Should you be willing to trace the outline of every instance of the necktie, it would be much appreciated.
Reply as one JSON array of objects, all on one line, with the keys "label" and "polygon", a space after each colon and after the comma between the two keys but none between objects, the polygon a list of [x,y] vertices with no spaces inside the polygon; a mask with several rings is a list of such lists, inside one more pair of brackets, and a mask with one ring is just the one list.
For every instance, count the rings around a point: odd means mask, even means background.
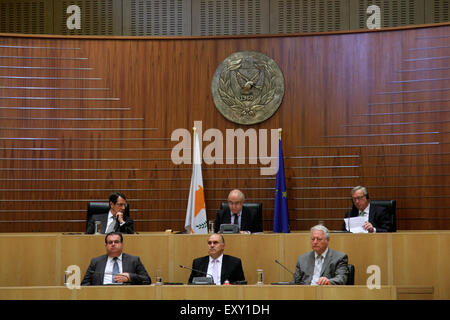
[{"label": "necktie", "polygon": [[114,260],[113,268],[112,277],[112,282],[115,283],[116,281],[114,280],[114,276],[119,273],[120,273],[119,270],[118,261],[117,263],[118,258],[116,257],[112,259]]},{"label": "necktie", "polygon": [[112,221],[108,228],[107,229],[105,233],[107,234],[111,232],[115,231],[116,219],[115,217],[112,217]]},{"label": "necktie", "polygon": [[323,260],[323,256],[319,255],[315,260],[315,264],[313,278],[311,282],[311,285],[316,285],[321,273],[322,266]]},{"label": "necktie", "polygon": [[218,273],[218,263],[219,263],[217,259],[213,259],[215,260],[212,260],[213,266],[213,278],[214,282],[216,285],[220,284]]},{"label": "necktie", "polygon": [[234,220],[234,224],[239,226],[238,214],[233,214]]}]

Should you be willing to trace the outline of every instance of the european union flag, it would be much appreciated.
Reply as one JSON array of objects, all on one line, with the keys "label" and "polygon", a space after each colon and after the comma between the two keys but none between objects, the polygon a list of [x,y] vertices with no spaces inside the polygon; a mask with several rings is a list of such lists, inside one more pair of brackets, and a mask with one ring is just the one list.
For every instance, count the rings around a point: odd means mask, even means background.
[{"label": "european union flag", "polygon": [[278,169],[276,177],[276,183],[275,204],[274,217],[273,232],[278,233],[282,232],[285,233],[289,233],[289,217],[288,210],[287,193],[285,179],[284,164],[284,160],[282,148],[282,143],[280,138],[279,141],[279,150]]}]

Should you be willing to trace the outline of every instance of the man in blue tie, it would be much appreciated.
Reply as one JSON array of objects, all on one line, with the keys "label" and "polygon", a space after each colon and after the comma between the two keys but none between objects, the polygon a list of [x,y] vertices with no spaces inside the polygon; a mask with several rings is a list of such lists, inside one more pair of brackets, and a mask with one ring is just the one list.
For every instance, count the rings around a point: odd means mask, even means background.
[{"label": "man in blue tie", "polygon": [[296,270],[293,279],[291,283],[305,285],[344,285],[347,283],[348,271],[348,259],[345,253],[328,248],[330,238],[328,229],[322,225],[315,225],[310,231],[312,251],[299,256],[296,266]]},{"label": "man in blue tie", "polygon": [[115,232],[106,234],[105,241],[106,254],[92,259],[90,264],[80,285],[96,285],[119,284],[137,284],[142,285],[151,284],[151,280],[144,266],[141,262],[139,257],[123,253],[123,237],[121,233]]}]

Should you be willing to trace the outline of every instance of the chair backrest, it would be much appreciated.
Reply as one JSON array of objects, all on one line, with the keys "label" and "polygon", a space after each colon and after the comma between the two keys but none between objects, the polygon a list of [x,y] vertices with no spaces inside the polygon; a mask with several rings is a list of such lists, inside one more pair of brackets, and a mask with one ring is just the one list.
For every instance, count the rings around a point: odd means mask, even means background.
[{"label": "chair backrest", "polygon": [[348,264],[348,276],[346,285],[354,285],[355,272],[355,268],[354,265],[350,264]]},{"label": "chair backrest", "polygon": [[[88,203],[87,216],[86,221],[89,221],[89,219],[92,215],[97,214],[101,214],[108,213],[110,209],[109,202],[90,202]],[[125,215],[129,217],[130,216],[129,209],[129,204],[127,203],[125,208],[124,215]]]},{"label": "chair backrest", "polygon": [[392,232],[396,232],[396,200],[371,200],[370,203],[376,206],[386,207],[389,213],[390,213],[391,221],[391,229],[387,231]]},{"label": "chair backrest", "polygon": [[[257,231],[259,232],[261,232],[263,231],[263,227],[262,220],[263,222],[262,207],[262,203],[256,203],[248,202],[244,202],[243,206],[250,210],[251,212],[255,214],[257,218],[258,224],[259,225],[261,230]],[[220,210],[224,209],[229,207],[228,202],[222,202],[221,205]]]}]

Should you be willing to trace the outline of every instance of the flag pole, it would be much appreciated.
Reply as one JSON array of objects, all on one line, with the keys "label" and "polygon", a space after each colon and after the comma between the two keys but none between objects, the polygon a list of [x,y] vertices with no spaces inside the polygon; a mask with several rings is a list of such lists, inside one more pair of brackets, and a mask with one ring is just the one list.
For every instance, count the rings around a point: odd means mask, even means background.
[{"label": "flag pole", "polygon": [[282,149],[282,128],[278,128],[279,138],[278,163],[278,168],[276,176],[275,195],[274,217],[273,232],[278,233],[282,232],[285,233],[289,233],[289,217],[287,197],[287,190],[285,180],[284,163],[284,159]]},{"label": "flag pole", "polygon": [[206,208],[205,204],[203,184],[201,169],[200,149],[197,132],[197,128],[193,126],[193,133],[194,137],[192,147],[192,172],[188,203],[186,211],[185,230],[190,233],[195,234],[208,233],[207,224]]}]

